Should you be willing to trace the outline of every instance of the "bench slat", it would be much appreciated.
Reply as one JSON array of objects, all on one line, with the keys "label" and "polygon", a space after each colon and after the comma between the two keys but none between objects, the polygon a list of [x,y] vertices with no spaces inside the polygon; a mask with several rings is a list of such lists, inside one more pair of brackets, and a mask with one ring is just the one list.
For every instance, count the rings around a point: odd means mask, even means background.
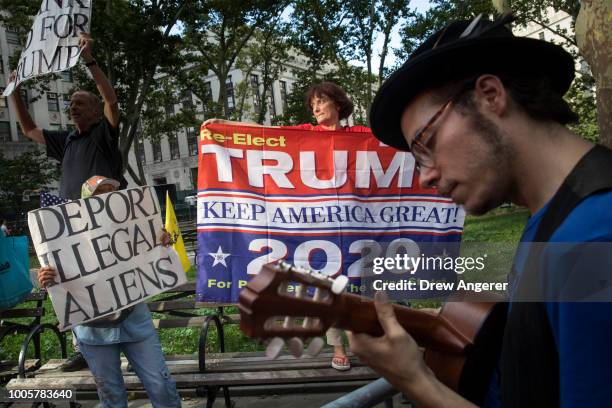
[{"label": "bench slat", "polygon": [[195,316],[197,317],[183,318],[155,319],[153,319],[153,324],[156,329],[176,328],[195,327],[200,327],[204,322],[207,316]]},{"label": "bench slat", "polygon": [[[178,388],[196,387],[204,384],[209,386],[222,385],[234,386],[241,385],[283,384],[296,383],[346,381],[373,379],[378,378],[377,374],[368,367],[354,367],[350,370],[343,373],[332,368],[316,369],[304,369],[292,370],[252,372],[210,373],[174,374],[173,378],[176,382]],[[7,384],[6,389],[64,388],[72,387],[78,390],[96,390],[95,379],[91,375],[71,378],[61,377],[57,378],[43,377],[38,377],[27,379],[13,379]],[[144,389],[136,375],[125,375],[124,380],[127,390]]]},{"label": "bench slat", "polygon": [[46,290],[37,290],[39,291],[34,291],[30,292],[27,296],[23,301],[23,302],[28,301],[34,301],[45,300],[47,296],[47,294]]},{"label": "bench slat", "polygon": [[[286,360],[248,361],[241,359],[235,359],[239,361],[226,360],[208,363],[206,367],[206,373],[225,373],[250,371],[254,372],[263,371],[283,371],[289,367],[294,370],[299,369],[325,369],[330,367],[331,355],[323,357],[311,358],[291,359],[290,363]],[[63,360],[54,360],[54,363],[48,363],[37,372],[37,377],[42,378],[65,377],[77,377],[92,376],[88,369],[75,372],[64,373],[57,370]],[[179,373],[198,373],[198,361],[194,359],[189,360],[173,360],[167,361],[167,365],[170,371],[173,375]],[[352,367],[358,367],[364,365],[356,358],[350,358]],[[133,375],[133,373],[127,372],[127,360],[122,361],[123,375]]]},{"label": "bench slat", "polygon": [[45,312],[45,308],[39,307],[41,308],[34,308],[26,309],[22,308],[16,309],[10,309],[0,312],[0,318],[11,318],[32,317],[36,317],[43,316]]},{"label": "bench slat", "polygon": [[[12,377],[18,374],[18,365],[17,361],[0,361],[0,378]],[[27,359],[25,362],[25,371],[28,372],[35,370],[40,364],[40,359]]]},{"label": "bench slat", "polygon": [[175,288],[167,291],[164,293],[184,292],[195,292],[196,288],[196,281],[188,281],[186,283]]},{"label": "bench slat", "polygon": [[195,309],[195,301],[174,300],[170,301],[157,301],[146,303],[150,311],[157,312],[170,311],[174,310],[189,309]]}]

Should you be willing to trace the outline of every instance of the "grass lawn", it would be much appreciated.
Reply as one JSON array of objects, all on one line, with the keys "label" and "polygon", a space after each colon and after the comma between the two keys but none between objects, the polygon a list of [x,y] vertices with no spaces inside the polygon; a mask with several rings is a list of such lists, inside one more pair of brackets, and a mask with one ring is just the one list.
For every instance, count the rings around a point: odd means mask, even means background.
[{"label": "grass lawn", "polygon": [[[514,244],[519,241],[522,229],[528,216],[527,211],[511,207],[509,208],[500,208],[485,216],[479,217],[467,217],[463,242],[468,243],[475,243]],[[199,329],[191,328],[180,328],[178,329],[166,329],[159,332],[164,354],[191,354],[197,352]],[[225,329],[225,339],[226,351],[253,351],[262,348],[253,341],[242,334],[236,325],[227,325]],[[23,336],[19,335],[6,337],[0,345],[0,359],[17,359]],[[43,358],[60,358],[60,353],[56,338],[50,333],[45,333],[42,337]],[[46,315],[43,320],[52,323],[56,321],[50,300],[45,303]],[[216,336],[212,330],[209,336],[209,344],[211,353],[217,351]],[[188,278],[195,281],[195,271],[193,267],[188,273]],[[214,313],[214,310],[201,309],[197,313],[202,314]],[[504,270],[510,266],[504,261],[500,268]],[[232,308],[226,313],[237,313],[237,308]],[[31,267],[38,266],[35,256]],[[71,341],[68,341],[70,353],[72,349]]]}]

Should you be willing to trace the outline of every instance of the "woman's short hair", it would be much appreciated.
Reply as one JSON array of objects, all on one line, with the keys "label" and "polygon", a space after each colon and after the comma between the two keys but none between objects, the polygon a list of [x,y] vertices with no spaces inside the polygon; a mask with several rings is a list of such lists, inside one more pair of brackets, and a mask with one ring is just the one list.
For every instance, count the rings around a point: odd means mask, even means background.
[{"label": "woman's short hair", "polygon": [[354,105],[342,88],[336,84],[331,82],[321,82],[310,87],[306,93],[305,98],[305,104],[308,110],[312,112],[312,107],[311,103],[314,98],[317,97],[325,96],[332,100],[338,107],[339,111],[339,120],[346,119],[353,113]]}]

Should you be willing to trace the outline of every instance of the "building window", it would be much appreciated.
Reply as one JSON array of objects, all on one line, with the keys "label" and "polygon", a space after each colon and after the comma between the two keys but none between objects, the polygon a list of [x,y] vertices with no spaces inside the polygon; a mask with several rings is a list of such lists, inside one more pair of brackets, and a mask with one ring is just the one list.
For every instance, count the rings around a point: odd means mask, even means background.
[{"label": "building window", "polygon": [[167,116],[171,116],[174,115],[175,111],[174,109],[174,105],[173,103],[169,103],[165,105],[164,109]]},{"label": "building window", "polygon": [[145,148],[141,137],[140,136],[136,136],[136,146],[138,153],[138,158],[141,164],[145,164],[146,162]]},{"label": "building window", "polygon": [[204,85],[204,99],[203,101],[205,105],[206,105],[213,102],[212,86],[210,81],[206,81]]},{"label": "building window", "polygon": [[267,97],[268,101],[268,106],[270,114],[270,119],[271,119],[277,115],[274,94],[273,87],[271,87],[270,92]]},{"label": "building window", "polygon": [[23,86],[21,87],[20,88],[20,95],[23,102],[27,110],[28,108],[29,110],[29,99],[27,89],[26,90]]},{"label": "building window", "polygon": [[250,78],[250,82],[251,88],[253,95],[253,106],[255,111],[257,112],[260,110],[261,102],[261,97],[259,87],[259,79],[258,75],[254,74],[251,74]]},{"label": "building window", "polygon": [[47,93],[48,110],[52,112],[58,112],[59,110],[59,106],[58,95],[55,93],[49,93],[51,92]]},{"label": "building window", "polygon": [[226,84],[226,107],[229,114],[230,115],[232,115],[234,111],[235,107],[234,90],[231,75],[227,77]]},{"label": "building window", "polygon": [[198,188],[197,179],[198,181],[198,168],[196,167],[192,167],[194,168],[190,168],[192,183],[193,186],[196,191]]},{"label": "building window", "polygon": [[544,31],[540,31],[539,34],[539,39],[541,40],[545,40],[545,35]]},{"label": "building window", "polygon": [[188,148],[190,157],[191,156],[196,156],[198,153],[198,135],[195,131],[195,128],[191,127],[192,128],[186,128],[185,130],[188,143]]},{"label": "building window", "polygon": [[16,126],[18,139],[19,142],[33,142],[31,139],[27,138],[23,132],[19,123],[17,122]]},{"label": "building window", "polygon": [[283,109],[284,114],[285,113],[287,109],[287,85],[286,81],[279,81],[280,87],[280,91],[281,101]]},{"label": "building window", "polygon": [[180,156],[178,138],[176,134],[172,134],[167,137],[169,145],[171,159],[176,159],[180,158]]},{"label": "building window", "polygon": [[7,103],[7,98],[3,96],[2,95],[5,89],[4,87],[0,87],[0,108],[5,108],[8,106]]},{"label": "building window", "polygon": [[193,104],[192,93],[190,90],[186,90],[182,96],[182,100],[181,101],[184,108],[193,108]]},{"label": "building window", "polygon": [[[153,142],[151,143],[153,152],[153,161],[156,162],[160,162],[162,161],[162,157],[161,142],[160,144],[158,140],[157,142]],[[161,183],[164,184],[166,183]]]},{"label": "building window", "polygon": [[0,73],[4,73],[4,65],[2,56],[0,53]]},{"label": "building window", "polygon": [[67,112],[69,110],[70,106],[71,98],[69,94],[62,94],[63,109]]},{"label": "building window", "polygon": [[73,78],[71,70],[65,70],[61,72],[61,80],[64,82],[73,82]]},{"label": "building window", "polygon": [[17,30],[7,27],[6,30],[6,37],[7,43],[19,45],[20,43],[18,32]]},{"label": "building window", "polygon": [[167,184],[167,178],[164,176],[158,176],[153,179],[154,185],[163,185]]},{"label": "building window", "polygon": [[1,123],[0,121],[0,141],[4,142],[8,142],[12,141],[11,136],[10,128],[10,124],[11,123],[2,121]]}]

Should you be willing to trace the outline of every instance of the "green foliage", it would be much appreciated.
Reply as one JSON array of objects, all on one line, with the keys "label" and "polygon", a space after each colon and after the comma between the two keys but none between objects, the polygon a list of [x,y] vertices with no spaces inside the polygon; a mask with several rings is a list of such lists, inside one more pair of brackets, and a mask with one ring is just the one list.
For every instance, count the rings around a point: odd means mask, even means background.
[{"label": "green foliage", "polygon": [[[239,57],[243,58],[241,63],[253,67],[259,63],[243,54],[251,43],[250,41],[257,30],[264,32],[272,28],[275,21],[289,3],[285,1],[280,2],[271,0],[259,1],[225,0],[208,1],[199,0],[190,5],[189,13],[183,16],[183,33],[181,53],[185,58],[181,61],[182,67],[175,67],[174,72],[182,85],[191,89],[197,97],[204,101],[212,99],[206,83],[210,71],[214,73],[219,81],[219,92],[215,101],[209,105],[213,109],[206,114],[210,117],[232,118],[241,117],[241,112],[233,110],[225,103],[228,90],[226,83],[230,72],[238,61]],[[259,57],[266,58],[262,53]]]},{"label": "green foliage", "polygon": [[520,239],[523,228],[529,215],[527,210],[513,206],[504,208],[500,208],[481,216],[467,216],[465,221],[464,232],[462,242],[501,243],[517,243]]},{"label": "green foliage", "polygon": [[399,64],[406,60],[426,38],[454,20],[464,19],[471,20],[481,13],[488,15],[494,15],[494,10],[490,0],[435,0],[430,2],[431,7],[424,14],[418,13],[410,13],[402,26],[400,30],[400,36],[403,41],[401,47],[396,50],[398,57]]},{"label": "green foliage", "polygon": [[291,16],[292,30],[290,45],[307,59],[307,70],[310,76],[310,83],[316,82],[317,74],[323,71],[325,62],[337,62],[341,57],[342,42],[347,37],[345,3],[334,0],[294,0],[293,5],[294,9]]},{"label": "green foliage", "polygon": [[59,175],[57,166],[54,161],[50,161],[40,150],[33,146],[32,149],[13,159],[9,159],[5,158],[0,149],[0,214],[11,215],[9,214],[18,211],[24,213],[38,206],[36,201],[23,201],[24,196],[29,198],[29,194],[35,190],[44,189],[48,187]]},{"label": "green foliage", "polygon": [[600,131],[597,119],[597,106],[594,93],[594,80],[589,74],[585,73],[581,76],[576,78],[565,98],[579,118],[579,123],[571,125],[570,129],[579,136],[594,143],[600,143]]}]

